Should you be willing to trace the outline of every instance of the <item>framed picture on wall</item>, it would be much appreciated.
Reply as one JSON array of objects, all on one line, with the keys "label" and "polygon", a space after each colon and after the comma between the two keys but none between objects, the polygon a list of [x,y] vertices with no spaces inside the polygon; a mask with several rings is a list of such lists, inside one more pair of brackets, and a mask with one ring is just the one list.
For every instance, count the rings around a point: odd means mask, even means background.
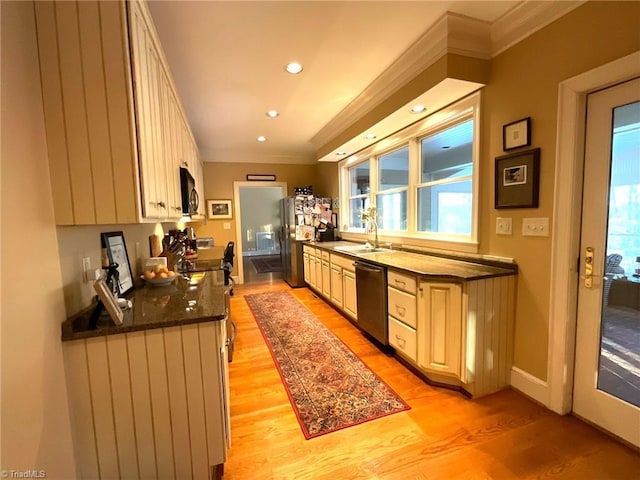
[{"label": "framed picture on wall", "polygon": [[209,219],[232,219],[232,209],[231,200],[207,200],[207,211]]},{"label": "framed picture on wall", "polygon": [[525,146],[530,146],[531,142],[531,118],[527,117],[505,125],[503,127],[503,150],[506,151]]},{"label": "framed picture on wall", "polygon": [[495,209],[518,208],[537,208],[539,199],[539,174],[540,148],[535,148],[527,151],[496,157],[495,162]]}]

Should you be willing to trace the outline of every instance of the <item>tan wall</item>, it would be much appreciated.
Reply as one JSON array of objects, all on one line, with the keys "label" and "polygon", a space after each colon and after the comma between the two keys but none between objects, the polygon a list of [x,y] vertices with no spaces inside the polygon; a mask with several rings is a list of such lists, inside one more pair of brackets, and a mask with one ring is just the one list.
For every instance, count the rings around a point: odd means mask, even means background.
[{"label": "tan wall", "polygon": [[1,231],[1,366],[1,470],[44,470],[49,479],[76,479],[63,361],[60,324],[65,318],[65,312],[48,166],[43,109],[41,99],[34,19],[32,2],[1,2],[2,61],[1,122],[2,128]]},{"label": "tan wall", "polygon": [[[209,199],[229,199],[234,200],[234,181],[246,181],[246,174],[275,174],[277,182],[287,182],[288,195],[293,195],[295,187],[313,185],[315,194],[325,195],[323,191],[319,190],[315,164],[300,165],[294,164],[275,164],[204,162],[204,193],[202,201]],[[236,241],[236,215],[233,211],[233,219],[207,220],[196,226],[196,236],[201,237],[213,237],[216,246],[224,246],[230,241]],[[237,274],[237,262],[234,262],[234,275]],[[229,224],[230,229],[224,229],[224,223]]]},{"label": "tan wall", "polygon": [[[486,160],[481,171],[482,186],[488,186],[482,192],[481,211],[490,213],[483,217],[481,224],[482,252],[514,257],[520,268],[516,314],[514,364],[525,371],[546,381],[548,351],[551,238],[523,237],[521,233],[522,219],[526,217],[548,217],[553,222],[553,208],[558,85],[561,81],[640,49],[640,2],[589,2],[493,59],[491,81],[484,93],[482,158]],[[541,147],[540,205],[539,209],[493,210],[493,192],[494,186],[493,159],[502,154],[502,125],[527,116],[532,118],[532,147]],[[513,217],[513,235],[509,237],[495,235],[495,218],[499,216]]]},{"label": "tan wall", "polygon": [[[514,257],[520,268],[517,292],[514,365],[544,381],[547,376],[551,238],[521,237],[522,219],[526,217],[548,217],[552,223],[554,187],[557,99],[559,82],[640,49],[640,2],[588,2],[493,59],[489,85],[483,90],[481,129],[480,208],[479,236],[480,253]],[[532,117],[532,146],[541,148],[540,205],[538,209],[494,210],[494,158],[504,154],[502,147],[502,125],[528,116]],[[497,216],[513,218],[513,236],[499,236],[495,235],[495,220]],[[318,170],[325,184],[337,186],[337,170],[323,168]]]}]

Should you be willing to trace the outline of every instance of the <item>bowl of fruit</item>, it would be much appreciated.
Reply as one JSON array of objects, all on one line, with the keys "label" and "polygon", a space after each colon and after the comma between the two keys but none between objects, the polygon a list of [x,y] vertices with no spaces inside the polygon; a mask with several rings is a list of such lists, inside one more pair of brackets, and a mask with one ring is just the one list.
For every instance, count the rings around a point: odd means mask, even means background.
[{"label": "bowl of fruit", "polygon": [[176,278],[176,272],[169,270],[166,266],[162,265],[155,265],[145,270],[142,277],[146,282],[153,286],[163,286],[168,285],[174,282]]}]

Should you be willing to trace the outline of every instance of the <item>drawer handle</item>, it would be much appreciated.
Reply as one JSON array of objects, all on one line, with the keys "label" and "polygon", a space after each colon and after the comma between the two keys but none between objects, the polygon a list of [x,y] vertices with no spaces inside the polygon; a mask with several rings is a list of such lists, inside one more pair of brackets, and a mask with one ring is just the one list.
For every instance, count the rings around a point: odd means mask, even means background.
[{"label": "drawer handle", "polygon": [[396,310],[399,315],[403,317],[405,316],[406,312],[406,307],[401,306],[396,304]]},{"label": "drawer handle", "polygon": [[403,287],[406,286],[406,282],[398,279],[394,279],[395,284]]},{"label": "drawer handle", "polygon": [[404,349],[406,346],[406,340],[398,335],[397,333],[395,336],[395,337],[399,345],[398,345],[399,347]]}]

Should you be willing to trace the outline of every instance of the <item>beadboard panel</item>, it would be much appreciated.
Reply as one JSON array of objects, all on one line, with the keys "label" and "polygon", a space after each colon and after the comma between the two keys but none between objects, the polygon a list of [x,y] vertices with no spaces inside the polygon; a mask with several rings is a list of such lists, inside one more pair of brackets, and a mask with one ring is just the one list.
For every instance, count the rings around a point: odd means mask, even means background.
[{"label": "beadboard panel", "polygon": [[513,315],[515,287],[514,276],[507,276],[467,282],[463,294],[463,309],[467,312],[463,317],[466,322],[466,339],[465,346],[466,368],[463,374],[463,381],[475,396],[491,393],[509,385],[509,374],[512,362],[513,338]]},{"label": "beadboard panel", "polygon": [[[54,212],[57,225],[69,225],[74,223],[73,203],[68,161],[68,153],[65,135],[59,132],[64,132],[65,124],[62,96],[58,49],[58,42],[55,24],[55,12],[53,2],[43,2],[34,2],[36,15],[38,22],[38,45],[42,88],[43,92],[43,104],[45,116],[47,144],[49,155],[53,202],[56,207]],[[51,128],[56,125],[59,129]]]},{"label": "beadboard panel", "polygon": [[72,413],[78,468],[82,478],[183,478],[210,479],[211,466],[224,463],[226,459],[223,399],[220,356],[225,322],[208,322],[196,324],[65,342],[64,350]]}]

